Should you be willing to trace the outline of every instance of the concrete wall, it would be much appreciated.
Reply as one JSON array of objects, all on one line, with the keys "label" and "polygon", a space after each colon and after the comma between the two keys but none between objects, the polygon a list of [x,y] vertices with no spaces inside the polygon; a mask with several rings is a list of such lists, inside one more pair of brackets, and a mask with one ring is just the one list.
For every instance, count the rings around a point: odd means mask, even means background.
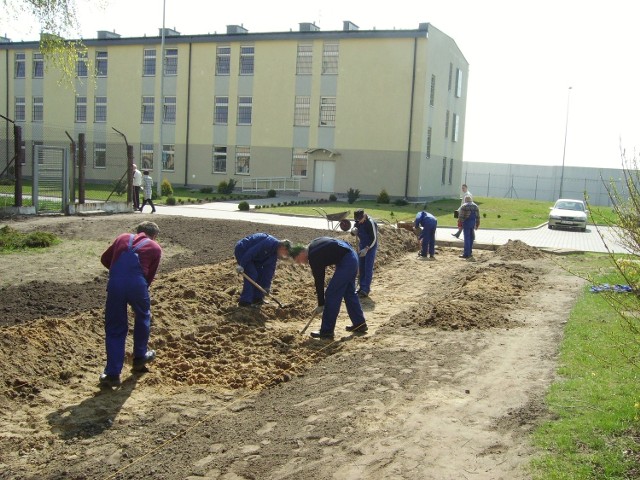
[{"label": "concrete wall", "polygon": [[[565,166],[563,175],[561,166],[523,165],[481,162],[464,162],[462,182],[467,184],[470,191],[476,196],[528,199],[553,202],[560,197],[569,198],[583,199],[586,192],[592,205],[605,206],[611,205],[607,191],[607,187],[612,181],[619,191],[624,191],[624,175],[622,169],[605,169],[582,167],[569,167]],[[562,182],[562,193],[559,191]]]}]

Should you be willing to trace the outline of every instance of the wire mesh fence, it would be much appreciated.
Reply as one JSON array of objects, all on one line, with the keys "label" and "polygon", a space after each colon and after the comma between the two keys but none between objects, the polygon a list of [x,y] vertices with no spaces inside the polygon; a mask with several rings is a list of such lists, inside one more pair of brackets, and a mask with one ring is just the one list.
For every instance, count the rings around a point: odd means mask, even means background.
[{"label": "wire mesh fence", "polygon": [[[32,205],[33,199],[35,174],[39,169],[47,172],[49,155],[53,152],[63,152],[67,160],[68,169],[63,182],[67,189],[70,202],[127,202],[127,197],[129,160],[125,135],[101,125],[97,128],[77,128],[71,131],[60,126],[32,123],[18,124],[20,135],[16,137],[15,124],[9,119],[2,116],[0,132],[0,206],[18,206],[16,200],[16,190],[17,174],[21,174],[22,205],[27,206]],[[45,195],[50,202],[53,195]],[[83,168],[79,168],[81,157]],[[16,149],[18,143],[22,146]],[[80,152],[83,141],[84,146]]]}]

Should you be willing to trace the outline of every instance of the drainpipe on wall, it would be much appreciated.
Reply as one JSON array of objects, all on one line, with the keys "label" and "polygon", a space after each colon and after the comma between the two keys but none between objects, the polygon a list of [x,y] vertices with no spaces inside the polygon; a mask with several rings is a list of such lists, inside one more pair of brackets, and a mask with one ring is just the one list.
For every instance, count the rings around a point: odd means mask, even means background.
[{"label": "drainpipe on wall", "polygon": [[413,67],[412,82],[410,100],[409,125],[406,163],[406,170],[405,187],[404,198],[407,199],[408,197],[408,189],[410,169],[411,141],[412,137],[413,115],[414,104],[415,88],[416,65],[417,49],[417,38],[414,38]]},{"label": "drainpipe on wall", "polygon": [[184,186],[186,187],[188,184],[189,158],[189,145],[190,123],[190,101],[191,87],[192,73],[191,69],[192,61],[192,44],[190,41],[189,46],[189,58],[188,69],[187,104],[186,125],[185,148],[185,175]]}]

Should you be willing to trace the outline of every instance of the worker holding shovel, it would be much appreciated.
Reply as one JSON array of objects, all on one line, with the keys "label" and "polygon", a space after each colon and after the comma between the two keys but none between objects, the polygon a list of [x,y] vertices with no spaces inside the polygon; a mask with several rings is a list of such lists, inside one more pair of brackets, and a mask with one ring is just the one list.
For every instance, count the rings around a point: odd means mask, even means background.
[{"label": "worker holding shovel", "polygon": [[266,303],[264,299],[265,291],[268,295],[275,272],[277,260],[288,258],[292,243],[288,240],[280,240],[266,233],[255,233],[244,238],[236,243],[234,254],[238,264],[236,271],[244,276],[243,289],[239,301],[239,306],[244,307],[257,306]]},{"label": "worker holding shovel", "polygon": [[[296,245],[291,250],[290,256],[297,263],[310,265],[314,279],[318,303],[318,307],[314,311],[314,315],[322,313],[322,321],[320,330],[311,332],[311,337],[322,339],[333,339],[335,326],[343,298],[352,324],[346,327],[347,331],[357,333],[365,333],[368,329],[359,299],[355,289],[355,282],[358,271],[358,256],[349,243],[342,240],[330,237],[320,237],[313,240],[308,246]],[[335,272],[324,290],[326,269],[330,265],[335,265]]]}]

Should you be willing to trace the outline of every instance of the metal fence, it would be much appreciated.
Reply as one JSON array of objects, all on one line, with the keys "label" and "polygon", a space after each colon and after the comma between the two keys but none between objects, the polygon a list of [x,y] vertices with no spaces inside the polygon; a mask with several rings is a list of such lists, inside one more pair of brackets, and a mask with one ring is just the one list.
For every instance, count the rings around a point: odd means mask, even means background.
[{"label": "metal fence", "polygon": [[[128,191],[129,179],[129,165],[132,160],[133,150],[127,143],[125,135],[113,129],[107,130],[106,126],[71,131],[56,126],[32,123],[18,124],[0,115],[0,207],[13,206],[35,206],[37,211],[42,204],[33,194],[47,197],[47,201],[54,201],[52,197],[65,195],[69,202],[83,204],[87,202],[126,202],[131,199]],[[58,174],[65,175],[55,196],[38,189],[38,173],[50,171],[50,165],[53,158],[59,159],[59,155],[64,155],[65,160],[64,171],[61,165]],[[63,198],[57,198],[57,203],[63,202]],[[19,144],[21,148],[15,148]],[[19,180],[16,174],[20,174]]]}]

